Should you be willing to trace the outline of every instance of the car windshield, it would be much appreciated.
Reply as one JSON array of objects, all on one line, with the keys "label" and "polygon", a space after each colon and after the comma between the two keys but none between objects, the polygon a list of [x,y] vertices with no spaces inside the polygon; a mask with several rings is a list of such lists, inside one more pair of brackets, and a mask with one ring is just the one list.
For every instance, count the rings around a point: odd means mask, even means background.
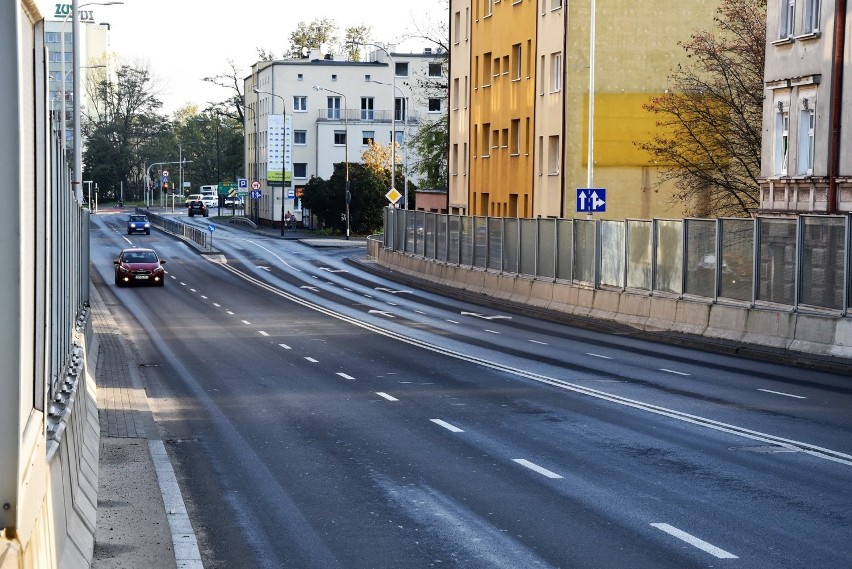
[{"label": "car windshield", "polygon": [[125,262],[132,263],[154,263],[158,262],[157,255],[153,252],[138,251],[136,252],[130,252],[126,253],[124,258]]},{"label": "car windshield", "polygon": [[147,221],[147,220],[146,216],[142,215],[132,215],[129,217],[129,221],[134,222],[143,222]]}]

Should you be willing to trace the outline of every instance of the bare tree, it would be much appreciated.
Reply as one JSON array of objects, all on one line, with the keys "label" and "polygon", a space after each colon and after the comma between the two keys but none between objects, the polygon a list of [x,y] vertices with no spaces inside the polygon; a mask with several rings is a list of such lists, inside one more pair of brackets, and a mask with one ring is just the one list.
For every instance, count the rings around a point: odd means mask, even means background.
[{"label": "bare tree", "polygon": [[637,145],[651,154],[656,162],[663,165],[663,181],[673,180],[677,189],[674,199],[687,203],[687,214],[699,216],[748,216],[759,204],[759,186],[764,67],[765,54],[766,0],[723,0],[717,11],[714,30],[697,30],[687,42],[680,43],[690,62],[677,68],[670,78],[673,87],[670,92],[652,99],[644,108],[657,115],[658,132],[650,142]]},{"label": "bare tree", "polygon": [[205,77],[203,80],[232,91],[225,101],[218,103],[211,103],[211,107],[216,107],[222,114],[242,123],[244,122],[244,116],[243,79],[233,60],[228,58],[227,63],[229,70],[211,77]]}]

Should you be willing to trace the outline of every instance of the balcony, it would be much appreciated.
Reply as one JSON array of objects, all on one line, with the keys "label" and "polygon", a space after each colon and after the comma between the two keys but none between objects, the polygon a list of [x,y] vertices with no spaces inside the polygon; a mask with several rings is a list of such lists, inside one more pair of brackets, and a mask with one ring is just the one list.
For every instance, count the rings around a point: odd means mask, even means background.
[{"label": "balcony", "polygon": [[[394,111],[390,110],[335,109],[330,108],[319,109],[317,113],[317,122],[324,122],[344,123],[344,117],[348,123],[352,124],[359,123],[365,124],[384,123],[390,124],[392,122]],[[396,121],[398,125],[419,125],[421,122],[420,114],[415,111],[409,111],[405,113],[396,113]]]}]

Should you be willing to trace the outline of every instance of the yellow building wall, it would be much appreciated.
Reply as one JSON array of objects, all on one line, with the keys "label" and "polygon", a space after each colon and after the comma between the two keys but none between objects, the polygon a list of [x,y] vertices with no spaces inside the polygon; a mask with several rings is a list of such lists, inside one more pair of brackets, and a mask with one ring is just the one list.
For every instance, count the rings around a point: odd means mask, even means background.
[{"label": "yellow building wall", "polygon": [[[674,185],[670,182],[660,184],[660,166],[638,148],[636,143],[650,140],[656,131],[656,117],[641,107],[651,98],[671,88],[669,77],[678,64],[689,62],[678,42],[687,40],[696,29],[712,29],[717,1],[684,0],[675,4],[666,0],[646,0],[630,3],[617,0],[596,0],[595,90],[595,121],[593,186],[607,188],[607,211],[598,217],[613,219],[663,217],[683,217],[687,204],[676,199]],[[565,217],[576,216],[576,189],[587,186],[590,11],[587,2],[573,2],[569,5],[566,79],[564,167],[565,171]]]},{"label": "yellow building wall", "polygon": [[[532,169],[535,74],[535,54],[536,2],[529,0],[514,3],[507,1],[490,3],[485,0],[472,0],[473,14],[471,41],[471,97],[469,214],[476,215],[511,216],[530,217],[533,210]],[[520,78],[516,79],[516,56],[515,45],[520,45]],[[492,15],[486,16],[487,5],[493,5]],[[514,144],[515,130],[520,143],[518,147]]]}]

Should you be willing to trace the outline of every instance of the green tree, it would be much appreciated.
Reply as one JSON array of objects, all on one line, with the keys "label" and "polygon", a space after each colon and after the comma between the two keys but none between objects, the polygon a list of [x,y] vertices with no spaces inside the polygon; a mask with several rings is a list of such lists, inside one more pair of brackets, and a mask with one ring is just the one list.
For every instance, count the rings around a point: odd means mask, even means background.
[{"label": "green tree", "polygon": [[299,58],[312,49],[319,49],[324,45],[328,46],[329,50],[334,50],[339,46],[338,31],[338,27],[335,21],[329,18],[318,18],[309,23],[299,22],[295,30],[291,33],[289,51],[287,55],[292,58]]},{"label": "green tree", "polygon": [[677,191],[675,199],[686,203],[689,216],[748,216],[759,204],[759,186],[764,74],[766,18],[766,0],[723,0],[717,11],[714,30],[698,30],[689,41],[680,43],[691,63],[679,67],[670,77],[673,87],[669,93],[653,98],[644,108],[658,116],[658,132],[650,142],[638,145],[664,166],[663,181],[673,180]]},{"label": "green tree", "polygon": [[[349,206],[350,220],[350,232],[363,235],[374,232],[383,226],[383,209],[387,202],[384,196],[387,190],[380,176],[363,164],[349,163],[350,192],[351,198]],[[345,233],[345,193],[346,167],[345,163],[337,163],[331,176],[328,181],[318,177],[312,177],[305,186],[303,196],[303,206],[308,209],[317,217],[324,227],[331,228],[340,233]]]},{"label": "green tree", "polygon": [[176,112],[174,119],[174,140],[169,154],[177,156],[177,147],[180,143],[183,159],[188,161],[184,168],[184,180],[191,183],[193,188],[212,183],[235,181],[243,169],[243,147],[242,125],[230,116],[222,113],[215,108],[209,108],[199,112],[194,105],[187,105]]},{"label": "green tree", "polygon": [[84,179],[92,180],[98,184],[101,200],[117,199],[123,190],[125,199],[141,199],[145,162],[150,150],[170,128],[169,123],[156,113],[163,105],[156,95],[156,88],[148,70],[143,67],[121,65],[113,76],[97,68],[90,74],[85,88],[91,103],[83,114],[81,129],[86,141],[86,146],[83,156]]}]

